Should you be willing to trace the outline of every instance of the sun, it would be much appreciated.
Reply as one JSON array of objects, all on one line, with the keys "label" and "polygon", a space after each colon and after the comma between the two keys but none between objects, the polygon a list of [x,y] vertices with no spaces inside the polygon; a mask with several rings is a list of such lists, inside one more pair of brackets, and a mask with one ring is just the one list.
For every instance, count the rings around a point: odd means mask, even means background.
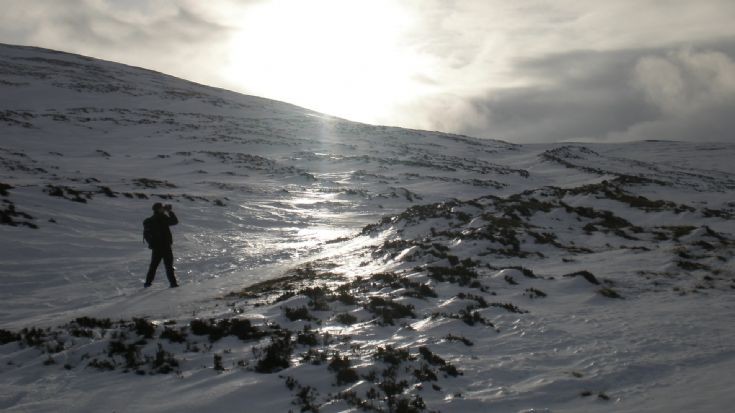
[{"label": "sun", "polygon": [[404,39],[412,24],[412,15],[394,1],[382,0],[360,1],[330,0],[273,0],[251,7],[239,24],[239,28],[231,40],[229,61],[224,70],[225,81],[248,93],[289,102],[325,113],[350,119],[372,123],[377,121],[393,108],[425,92],[427,85],[415,79],[425,77],[428,64],[419,53],[408,46]]}]

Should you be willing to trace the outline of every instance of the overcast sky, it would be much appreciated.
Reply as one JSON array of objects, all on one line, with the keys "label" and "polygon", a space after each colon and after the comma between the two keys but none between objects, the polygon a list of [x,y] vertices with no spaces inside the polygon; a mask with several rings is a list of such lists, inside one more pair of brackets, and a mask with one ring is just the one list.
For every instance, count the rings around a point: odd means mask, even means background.
[{"label": "overcast sky", "polygon": [[281,100],[358,121],[461,133],[522,143],[573,140],[615,141],[637,139],[669,139],[699,141],[735,141],[735,0],[689,0],[524,0],[239,0],[0,0],[0,42],[52,48],[149,68],[202,83]]}]

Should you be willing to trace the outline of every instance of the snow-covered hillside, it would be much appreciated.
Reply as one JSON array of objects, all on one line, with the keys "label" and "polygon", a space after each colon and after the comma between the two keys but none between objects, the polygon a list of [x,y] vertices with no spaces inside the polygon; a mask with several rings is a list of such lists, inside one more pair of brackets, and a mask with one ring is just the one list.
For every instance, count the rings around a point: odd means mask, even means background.
[{"label": "snow-covered hillside", "polygon": [[[735,379],[734,273],[735,145],[656,141],[622,144],[513,145],[502,141],[354,123],[283,103],[207,87],[146,70],[43,49],[0,45],[0,310],[0,407],[10,411],[270,411],[616,412],[729,411]],[[142,240],[142,221],[156,201],[171,203],[182,222],[174,228],[174,251],[181,288],[168,290],[162,267],[152,288],[142,289],[149,253]]]}]

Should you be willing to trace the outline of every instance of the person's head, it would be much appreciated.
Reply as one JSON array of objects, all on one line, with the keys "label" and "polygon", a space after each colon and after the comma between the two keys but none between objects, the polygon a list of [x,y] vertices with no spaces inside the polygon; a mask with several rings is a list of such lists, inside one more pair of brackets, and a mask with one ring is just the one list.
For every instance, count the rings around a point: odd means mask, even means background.
[{"label": "person's head", "polygon": [[158,202],[153,204],[152,208],[155,213],[163,213],[164,211],[164,207],[162,203]]}]

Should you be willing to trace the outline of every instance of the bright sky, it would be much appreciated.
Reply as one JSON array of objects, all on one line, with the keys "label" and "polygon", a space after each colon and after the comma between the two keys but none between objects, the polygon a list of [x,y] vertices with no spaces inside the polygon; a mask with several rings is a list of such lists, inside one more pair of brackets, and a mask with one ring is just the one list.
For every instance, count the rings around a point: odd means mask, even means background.
[{"label": "bright sky", "polygon": [[415,22],[415,17],[407,9],[387,0],[375,0],[368,2],[356,2],[333,0],[299,1],[274,0],[255,5],[238,21],[239,27],[229,40],[226,64],[220,75],[234,88],[245,89],[255,94],[295,103],[324,112],[353,119],[375,122],[388,117],[397,104],[406,103],[431,92],[429,87],[413,77],[431,67],[431,59],[402,46],[402,39]]},{"label": "bright sky", "polygon": [[210,85],[284,101],[357,121],[445,131],[520,142],[574,140],[682,139],[689,140],[735,140],[735,5],[732,0],[606,1],[570,0],[308,0],[30,0],[26,1],[0,0],[0,42],[45,47],[141,66]]}]

